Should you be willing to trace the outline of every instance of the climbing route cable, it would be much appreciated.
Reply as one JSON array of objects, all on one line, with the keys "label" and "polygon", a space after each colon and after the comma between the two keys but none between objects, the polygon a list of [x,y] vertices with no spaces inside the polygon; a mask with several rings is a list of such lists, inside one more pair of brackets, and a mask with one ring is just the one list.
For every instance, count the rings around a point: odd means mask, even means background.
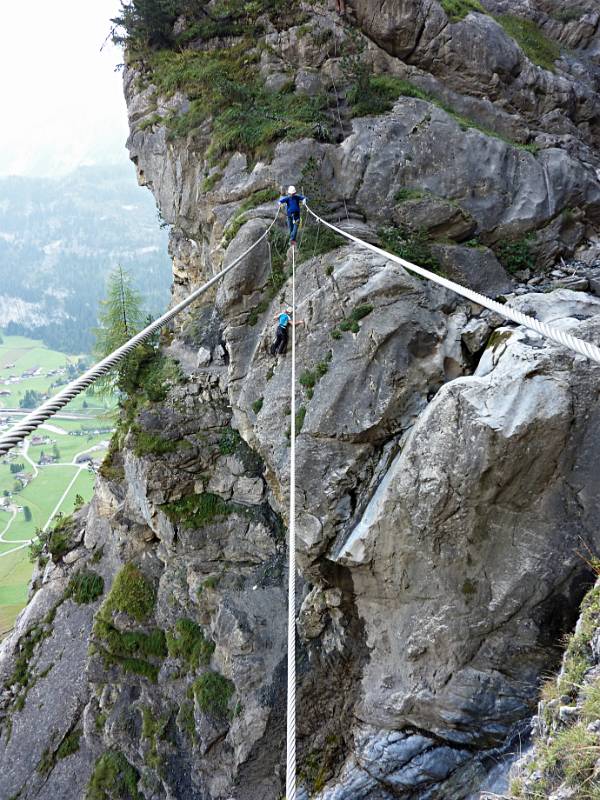
[{"label": "climbing route cable", "polygon": [[600,348],[593,344],[573,336],[564,331],[535,319],[506,304],[502,304],[446,278],[431,272],[387,251],[366,242],[344,230],[337,227],[318,216],[307,204],[307,211],[317,220],[335,232],[358,245],[400,265],[413,272],[465,298],[539,334],[595,362],[600,364]]},{"label": "climbing route cable", "polygon": [[[291,327],[291,381],[290,385],[291,403],[290,450],[288,602],[287,709],[286,800],[296,800],[296,628],[295,615],[296,561],[296,463],[296,351],[295,314],[296,310],[295,287],[296,247],[292,247],[292,318],[289,323]],[[0,437],[0,456],[7,452],[89,386],[132,352],[137,345],[142,343],[169,322],[238,265],[255,248],[266,238],[276,222],[281,208],[279,205],[275,217],[262,235],[233,262],[138,334],[86,372]],[[587,358],[600,364],[600,348],[500,303],[372,245],[324,220],[305,204],[317,225],[323,224],[341,236],[361,247],[369,250],[465,298],[539,334]]]},{"label": "climbing route cable", "polygon": [[286,800],[295,800],[296,796],[296,679],[295,656],[296,629],[295,616],[295,583],[296,579],[295,540],[295,467],[296,407],[295,392],[296,388],[295,333],[296,324],[295,311],[295,247],[292,247],[292,309],[291,332],[291,403],[290,454],[290,489],[288,549],[289,553],[288,576],[288,640],[287,663],[287,753],[286,776]]},{"label": "climbing route cable", "polygon": [[119,348],[92,367],[81,376],[70,383],[60,392],[33,411],[0,437],[0,456],[6,453],[100,377],[105,374],[134,350],[136,346],[144,342],[218,282],[233,269],[256,247],[266,238],[276,222],[281,207],[278,206],[276,215],[267,229],[257,240],[229,265],[203,285]]}]

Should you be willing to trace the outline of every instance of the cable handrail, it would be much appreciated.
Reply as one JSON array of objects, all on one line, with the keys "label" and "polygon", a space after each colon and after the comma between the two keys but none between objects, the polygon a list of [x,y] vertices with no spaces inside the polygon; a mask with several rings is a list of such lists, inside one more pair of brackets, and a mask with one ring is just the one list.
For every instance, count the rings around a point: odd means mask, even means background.
[{"label": "cable handrail", "polygon": [[506,304],[503,304],[453,281],[429,271],[365,241],[323,219],[305,203],[308,212],[319,222],[323,224],[335,232],[358,245],[400,265],[413,272],[467,299],[500,315],[509,320],[532,330],[574,352],[600,364],[600,348],[568,333],[531,317]]},{"label": "cable handrail", "polygon": [[233,269],[261,242],[266,238],[278,219],[280,207],[278,206],[276,215],[266,230],[258,239],[229,265],[187,297],[99,362],[91,367],[82,375],[70,383],[56,395],[49,399],[6,432],[0,436],[0,456],[4,455],[95,381],[107,373],[135,349],[138,345],[143,343],[201,296]]}]

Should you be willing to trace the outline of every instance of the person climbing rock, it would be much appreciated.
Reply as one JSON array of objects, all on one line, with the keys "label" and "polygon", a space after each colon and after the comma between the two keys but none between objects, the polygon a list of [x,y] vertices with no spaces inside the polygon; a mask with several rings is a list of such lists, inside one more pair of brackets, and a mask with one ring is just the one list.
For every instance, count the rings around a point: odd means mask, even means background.
[{"label": "person climbing rock", "polygon": [[273,317],[278,323],[276,331],[276,338],[270,349],[271,355],[285,355],[287,350],[289,325],[305,325],[304,321],[300,320],[296,322],[292,319],[293,313],[292,309],[288,307],[283,311]]},{"label": "person climbing rock", "polygon": [[287,205],[287,217],[290,236],[290,242],[292,246],[296,244],[296,240],[300,218],[300,206],[301,202],[306,203],[307,198],[302,195],[297,193],[295,187],[292,185],[288,187],[288,193],[279,200],[279,205]]}]

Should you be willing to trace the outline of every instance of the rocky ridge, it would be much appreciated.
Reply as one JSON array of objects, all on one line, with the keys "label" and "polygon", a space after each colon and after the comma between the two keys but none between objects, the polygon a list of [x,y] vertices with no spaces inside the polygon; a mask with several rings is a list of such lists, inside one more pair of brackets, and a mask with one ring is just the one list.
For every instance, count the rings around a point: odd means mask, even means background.
[{"label": "rocky ridge", "polygon": [[[465,798],[482,785],[492,760],[507,750],[535,710],[540,676],[556,665],[560,637],[572,628],[594,571],[580,556],[581,542],[597,550],[597,367],[410,274],[396,265],[347,245],[306,222],[300,243],[297,291],[299,373],[297,439],[299,565],[299,777],[304,796],[321,800]],[[281,232],[226,278],[212,298],[182,317],[138,375],[139,395],[128,408],[91,504],[49,540],[28,606],[1,652],[0,792],[8,797],[278,798],[283,790],[285,655],[285,521],[289,466],[289,363],[269,356],[273,314],[289,296],[289,258]],[[266,154],[248,147],[212,157],[221,117],[192,120],[199,86],[185,85],[178,68],[203,66],[237,39],[193,39],[183,55],[167,55],[171,89],[153,56],[129,62],[124,78],[131,127],[130,154],[171,230],[175,301],[246,249],[270,225],[277,188],[293,180],[331,220],[589,340],[600,340],[599,248],[597,9],[582,1],[580,18],[560,21],[558,2],[490,2],[457,20],[438,2],[355,3],[345,23],[325,9],[303,6],[301,19],[262,18],[249,69],[280,103],[291,92],[297,104],[326,97],[312,135],[275,142]],[[536,26],[556,59],[545,69],[534,63],[507,30],[524,30],[522,20]],[[371,98],[393,89],[376,113],[360,114],[365,87]],[[79,591],[80,575],[99,587],[99,592]],[[174,28],[191,31],[191,21],[182,15]]]}]

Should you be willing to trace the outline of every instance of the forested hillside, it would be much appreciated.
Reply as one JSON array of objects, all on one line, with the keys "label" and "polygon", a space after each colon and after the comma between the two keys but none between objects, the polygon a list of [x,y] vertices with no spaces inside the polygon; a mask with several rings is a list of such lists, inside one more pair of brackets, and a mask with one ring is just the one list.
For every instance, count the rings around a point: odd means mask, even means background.
[{"label": "forested hillside", "polygon": [[99,301],[105,294],[107,275],[115,265],[121,264],[129,270],[145,297],[149,312],[156,314],[166,306],[171,278],[171,268],[167,253],[167,232],[158,225],[155,203],[148,193],[137,186],[134,169],[128,164],[110,166],[84,167],[62,179],[12,177],[0,178],[0,317],[8,333],[30,334],[43,339],[48,346],[67,352],[88,352],[91,348]]}]

